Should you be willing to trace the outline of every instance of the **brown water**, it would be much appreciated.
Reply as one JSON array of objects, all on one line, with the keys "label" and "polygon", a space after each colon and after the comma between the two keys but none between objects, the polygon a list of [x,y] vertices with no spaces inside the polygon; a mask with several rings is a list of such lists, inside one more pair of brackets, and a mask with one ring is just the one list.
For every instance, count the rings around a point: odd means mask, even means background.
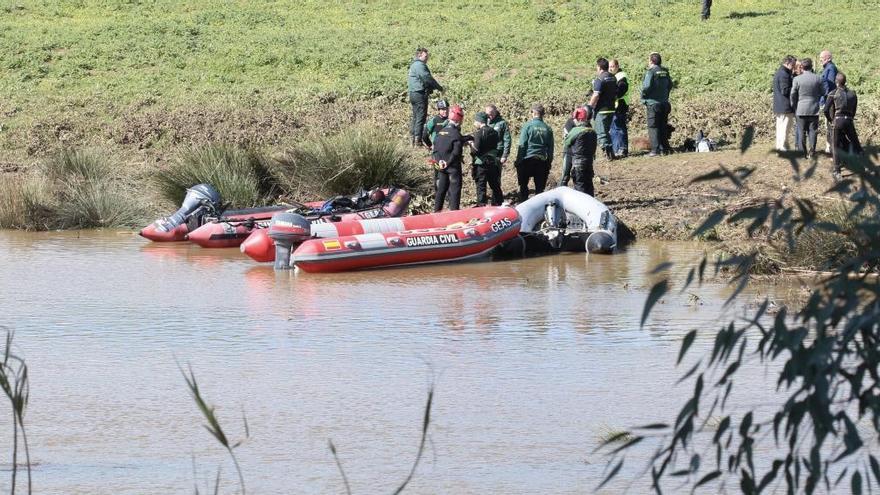
[{"label": "brown water", "polygon": [[[729,289],[719,282],[693,290],[702,302],[695,305],[688,294],[667,296],[643,329],[638,328],[643,303],[652,281],[645,273],[662,260],[689,263],[701,255],[699,244],[640,242],[619,255],[599,257],[574,254],[508,262],[480,262],[330,275],[273,272],[270,266],[258,266],[235,250],[208,250],[184,244],[155,245],[129,233],[100,232],[32,234],[0,231],[0,322],[16,331],[16,349],[31,366],[31,397],[28,419],[36,493],[95,494],[193,493],[193,455],[201,490],[221,464],[225,494],[235,491],[233,467],[206,432],[176,363],[191,364],[208,400],[215,405],[230,437],[239,435],[244,409],[252,438],[238,450],[250,494],[343,493],[343,485],[326,442],[334,440],[355,493],[388,493],[406,476],[417,447],[426,393],[433,380],[436,390],[430,445],[409,493],[582,493],[595,487],[602,475],[603,459],[591,453],[606,430],[668,419],[691,392],[689,385],[672,386],[682,371],[673,367],[681,336],[692,328],[716,329],[719,320],[742,313],[743,305],[721,308]],[[8,464],[11,429],[5,402],[0,410],[0,461]],[[752,378],[755,390],[764,389],[764,376],[757,371]],[[696,347],[712,345],[709,335],[697,339]],[[8,472],[2,471],[0,487],[8,486]]]}]

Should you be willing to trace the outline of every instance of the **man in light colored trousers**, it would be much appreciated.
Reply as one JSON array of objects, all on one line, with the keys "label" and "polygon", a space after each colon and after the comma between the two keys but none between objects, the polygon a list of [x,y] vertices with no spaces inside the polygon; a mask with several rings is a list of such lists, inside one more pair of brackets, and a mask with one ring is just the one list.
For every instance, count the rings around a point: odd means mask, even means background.
[{"label": "man in light colored trousers", "polygon": [[777,151],[788,151],[788,141],[794,121],[795,116],[790,100],[793,79],[792,75],[792,71],[796,62],[796,58],[790,55],[784,58],[774,77],[773,86],[773,110],[776,122],[776,140],[775,147]]}]

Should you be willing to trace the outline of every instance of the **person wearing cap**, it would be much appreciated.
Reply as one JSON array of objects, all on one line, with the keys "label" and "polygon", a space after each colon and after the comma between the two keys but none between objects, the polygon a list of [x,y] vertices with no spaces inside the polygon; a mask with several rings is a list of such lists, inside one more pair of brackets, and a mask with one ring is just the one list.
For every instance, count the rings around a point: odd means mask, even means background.
[{"label": "person wearing cap", "polygon": [[437,100],[436,104],[437,114],[432,116],[425,125],[422,135],[422,143],[430,149],[435,138],[438,131],[445,127],[448,121],[448,101],[442,98]]},{"label": "person wearing cap", "polygon": [[835,179],[840,179],[841,163],[841,153],[861,154],[863,150],[854,125],[854,120],[857,108],[857,94],[848,88],[846,83],[847,79],[845,73],[837,72],[835,79],[835,88],[827,96],[823,110],[826,117],[833,127],[832,136],[834,140],[834,145],[832,149],[834,167],[833,172]]},{"label": "person wearing cap", "polygon": [[491,205],[496,206],[501,205],[503,198],[501,186],[501,169],[498,148],[500,137],[493,127],[488,125],[489,117],[486,112],[476,112],[474,125],[476,130],[473,134],[473,140],[470,144],[473,163],[472,176],[475,181],[477,194],[477,206],[484,206],[488,204],[487,197],[487,183],[492,192]]},{"label": "person wearing cap", "polygon": [[648,69],[644,77],[641,94],[642,102],[646,105],[648,134],[651,144],[650,157],[671,152],[671,147],[669,143],[669,130],[668,119],[671,112],[671,106],[669,102],[669,95],[673,86],[672,80],[668,70],[662,66],[662,58],[658,52],[650,53]]},{"label": "person wearing cap", "polygon": [[442,92],[443,88],[433,77],[427,65],[429,54],[428,49],[420,47],[417,51],[408,71],[408,90],[409,98],[412,108],[412,116],[410,124],[411,142],[412,146],[418,146],[422,141],[423,129],[427,115],[428,99],[432,91],[437,90]]},{"label": "person wearing cap", "polygon": [[600,57],[596,63],[597,76],[592,85],[593,92],[589,105],[594,115],[593,126],[597,135],[598,145],[607,159],[611,160],[615,159],[610,133],[612,120],[614,116],[617,97],[617,82],[614,76],[609,73],[609,63],[607,59]]},{"label": "person wearing cap", "polygon": [[461,135],[460,128],[463,117],[463,111],[459,105],[454,105],[450,108],[448,124],[438,132],[433,144],[432,158],[437,163],[437,171],[435,183],[435,198],[434,211],[438,212],[442,210],[448,194],[448,204],[449,210],[456,210],[460,208],[463,145],[466,141],[466,137]]},{"label": "person wearing cap", "polygon": [[564,139],[563,154],[570,156],[570,172],[575,190],[594,196],[593,178],[594,174],[593,164],[596,152],[598,139],[597,134],[589,124],[590,118],[590,112],[588,108],[578,108],[574,113],[573,117],[575,125]]},{"label": "person wearing cap", "polygon": [[488,124],[497,132],[499,136],[498,153],[500,165],[504,165],[507,161],[510,152],[512,139],[508,123],[502,117],[498,109],[494,104],[486,105],[485,111],[489,118]]},{"label": "person wearing cap", "polygon": [[622,71],[618,60],[612,59],[609,63],[609,72],[615,77],[617,85],[617,97],[615,105],[615,112],[611,124],[610,132],[613,150],[616,157],[624,157],[628,156],[628,129],[627,124],[629,105],[629,86],[626,73]]},{"label": "person wearing cap", "polygon": [[545,110],[542,104],[534,104],[531,109],[531,119],[523,127],[520,134],[517,157],[515,164],[519,189],[519,202],[525,201],[529,195],[529,179],[534,180],[536,194],[543,192],[547,181],[552,163],[554,148],[553,132],[543,121]]},{"label": "person wearing cap", "polygon": [[[562,174],[558,183],[558,186],[568,186],[569,182],[571,179],[571,157],[567,150],[563,149],[563,165]],[[563,126],[563,131],[562,136],[564,141],[571,130],[576,126],[575,119],[575,114],[579,109],[583,109],[589,111],[589,104],[576,108]]]}]

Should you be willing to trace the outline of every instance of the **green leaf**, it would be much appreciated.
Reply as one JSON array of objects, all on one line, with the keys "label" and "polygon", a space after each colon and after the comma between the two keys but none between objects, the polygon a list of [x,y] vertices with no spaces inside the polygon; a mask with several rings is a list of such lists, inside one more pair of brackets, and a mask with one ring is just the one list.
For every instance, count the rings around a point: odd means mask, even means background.
[{"label": "green leaf", "polygon": [[692,493],[699,487],[721,476],[722,472],[718,469],[707,474],[700,479],[693,487]]},{"label": "green leaf", "polygon": [[693,343],[695,339],[697,331],[695,328],[685,335],[682,344],[677,360],[676,365],[680,364],[684,356],[689,348]]},{"label": "green leaf", "polygon": [[622,458],[618,463],[605,478],[596,489],[596,491],[600,490],[603,486],[607,484],[614,476],[616,476],[622,467],[624,461]]},{"label": "green leaf", "polygon": [[695,238],[716,226],[724,219],[727,213],[724,209],[717,209],[710,214],[697,229],[692,232],[691,237]]},{"label": "green leaf", "polygon": [[851,480],[851,490],[854,495],[861,495],[862,491],[862,479],[860,471],[856,470],[853,474]]},{"label": "green leaf", "polygon": [[652,288],[645,303],[641,319],[640,328],[643,327],[653,307],[668,291],[669,287],[668,280],[665,279],[655,284]]},{"label": "green leaf", "polygon": [[869,455],[870,466],[876,481],[879,486],[880,484],[880,464],[877,460],[873,455]]}]

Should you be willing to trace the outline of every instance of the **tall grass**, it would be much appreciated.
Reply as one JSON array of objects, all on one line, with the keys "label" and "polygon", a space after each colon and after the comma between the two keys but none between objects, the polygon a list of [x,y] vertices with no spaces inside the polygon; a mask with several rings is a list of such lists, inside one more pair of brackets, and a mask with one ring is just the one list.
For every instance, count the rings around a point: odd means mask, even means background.
[{"label": "tall grass", "polygon": [[419,165],[417,159],[394,137],[373,127],[354,127],[332,136],[316,138],[304,141],[277,160],[276,174],[283,178],[286,190],[296,199],[305,199],[316,194],[323,197],[351,193],[361,189],[368,189],[380,186],[395,186],[405,188],[414,194],[425,193],[430,184],[431,170],[425,165]]},{"label": "tall grass", "polygon": [[127,227],[142,224],[146,215],[141,195],[136,193],[124,181],[113,176],[113,167],[106,157],[94,151],[72,150],[62,150],[49,158],[33,171],[0,183],[0,228],[18,228],[30,230],[66,229],[75,228],[104,228]]},{"label": "tall grass", "polygon": [[40,176],[18,175],[0,181],[0,228],[8,228],[30,230],[46,230],[51,228],[55,221],[56,200],[52,192],[52,185],[50,181]]},{"label": "tall grass", "polygon": [[242,149],[230,144],[215,143],[199,147],[193,147],[183,150],[169,168],[156,172],[155,178],[162,196],[167,200],[178,205],[183,199],[187,188],[200,183],[209,183],[219,191],[224,201],[234,207],[249,207],[267,204],[275,200],[281,191],[277,180],[270,170],[271,165],[256,151]]}]

